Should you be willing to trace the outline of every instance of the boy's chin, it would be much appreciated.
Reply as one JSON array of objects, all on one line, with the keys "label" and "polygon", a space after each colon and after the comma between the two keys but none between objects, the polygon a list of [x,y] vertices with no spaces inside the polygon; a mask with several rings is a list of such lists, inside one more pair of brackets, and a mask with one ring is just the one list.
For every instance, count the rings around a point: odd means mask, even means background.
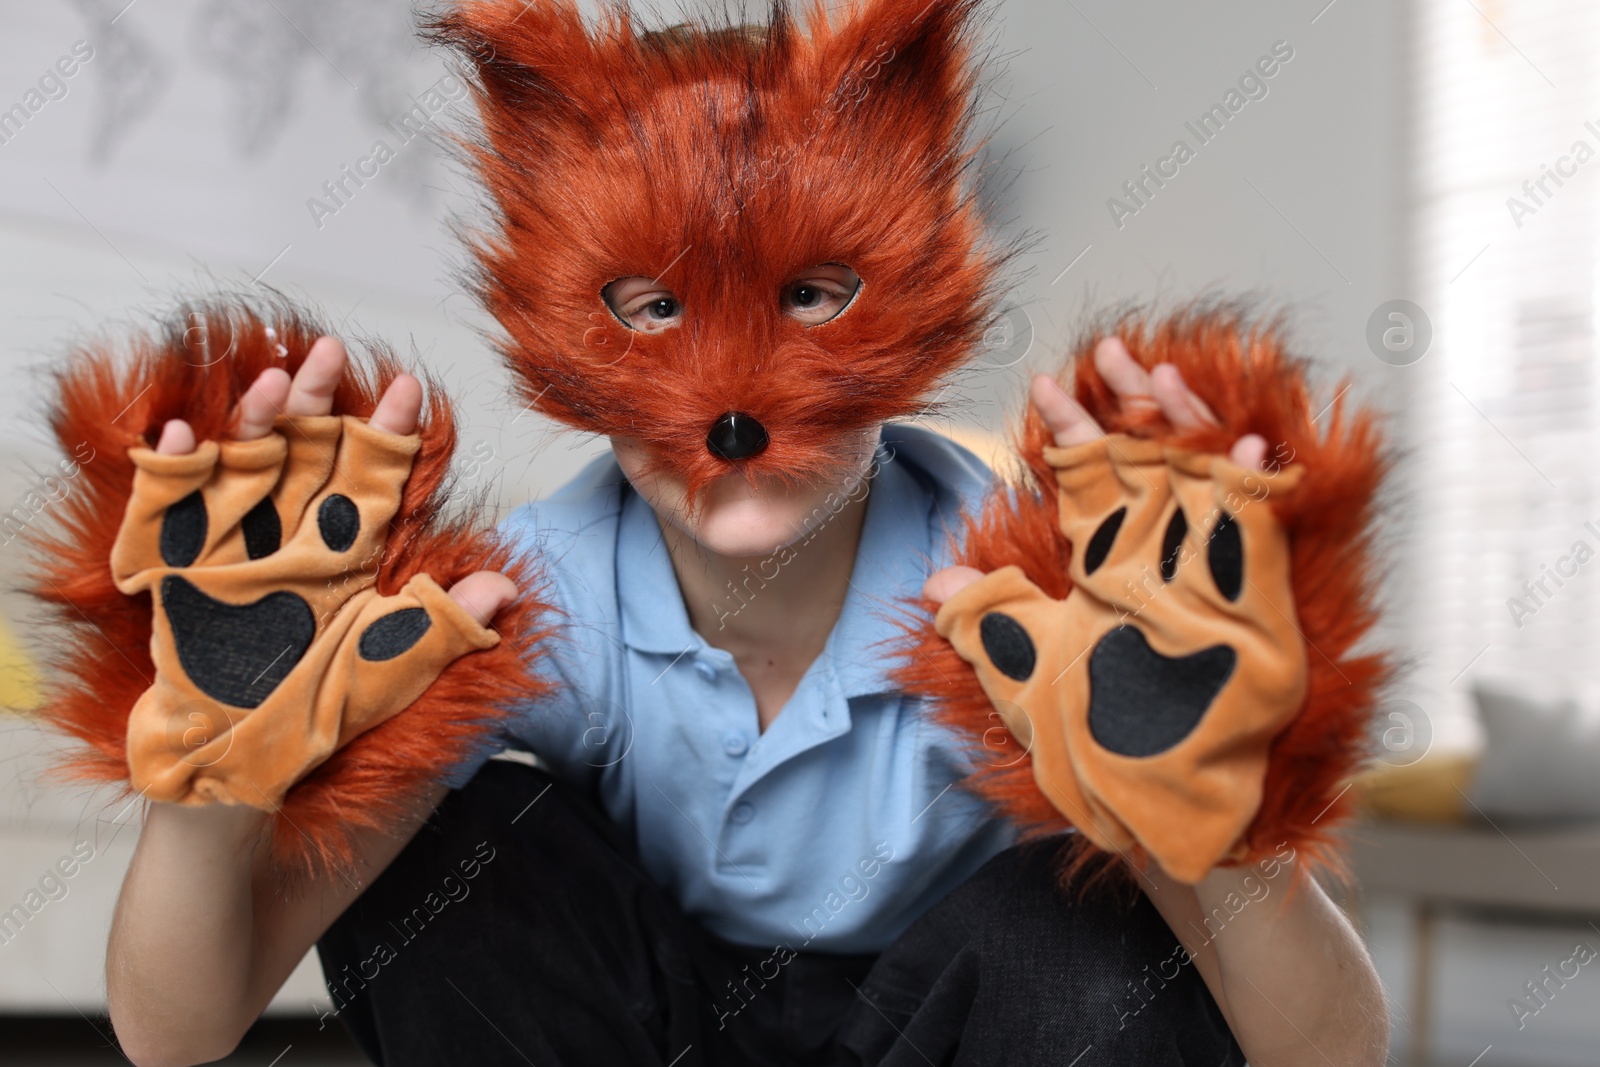
[{"label": "boy's chin", "polygon": [[709,501],[694,517],[679,524],[701,547],[717,555],[735,558],[765,558],[809,535],[819,521],[808,501],[786,497],[767,499],[756,496],[726,501]]}]

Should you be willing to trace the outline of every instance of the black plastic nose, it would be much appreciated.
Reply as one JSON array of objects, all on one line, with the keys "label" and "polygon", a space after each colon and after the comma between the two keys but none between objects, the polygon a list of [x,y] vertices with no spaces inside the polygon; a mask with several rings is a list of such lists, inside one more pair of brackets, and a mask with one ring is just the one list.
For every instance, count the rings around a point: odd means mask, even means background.
[{"label": "black plastic nose", "polygon": [[724,460],[733,461],[748,459],[764,451],[770,442],[767,431],[753,416],[739,412],[727,412],[717,419],[711,428],[706,439],[707,448],[714,455]]}]

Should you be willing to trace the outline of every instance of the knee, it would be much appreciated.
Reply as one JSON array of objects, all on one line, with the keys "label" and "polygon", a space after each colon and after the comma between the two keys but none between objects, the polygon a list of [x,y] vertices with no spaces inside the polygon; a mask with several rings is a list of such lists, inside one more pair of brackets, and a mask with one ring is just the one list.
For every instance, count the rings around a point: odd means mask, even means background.
[{"label": "knee", "polygon": [[491,760],[483,765],[462,787],[447,794],[430,821],[436,826],[475,825],[503,827],[519,826],[525,822],[535,825],[544,820],[532,818],[535,810],[550,801],[540,816],[569,802],[570,787],[554,778],[545,770],[523,763],[506,760]]},{"label": "knee", "polygon": [[[396,858],[333,924],[321,943],[325,959],[354,964],[351,972],[429,969],[479,955],[487,959],[507,941],[528,944],[566,940],[570,931],[606,925],[582,921],[589,916],[625,916],[628,862],[611,847],[601,813],[582,794],[539,769],[506,761],[491,761],[461,789],[452,791]],[[393,966],[372,956],[404,958]]]},{"label": "knee", "polygon": [[1244,1063],[1219,1011],[1176,936],[1136,885],[1106,879],[1096,886],[1062,886],[1062,838],[1052,838],[1003,851],[922,917],[884,954],[863,987],[870,1012],[858,1007],[849,1021],[845,1044],[865,1063],[888,1062],[889,1050],[905,1040],[925,1053],[958,1046],[974,1062],[1065,1062],[1080,1057],[1083,1066],[1118,1063],[1235,1065]]},{"label": "knee", "polygon": [[486,763],[463,787],[448,793],[404,857],[411,863],[421,862],[436,866],[444,857],[430,855],[439,844],[448,842],[451,853],[458,852],[462,842],[498,851],[512,850],[524,858],[561,859],[581,842],[602,842],[613,849],[621,845],[614,828],[593,797],[544,770],[519,762],[497,760]]},{"label": "knee", "polygon": [[[1002,904],[991,909],[982,933],[983,998],[992,1010],[1021,1012],[1016,1021],[1038,1029],[1059,1020],[1063,1039],[1095,1043],[1097,1050],[1118,1050],[1138,1062],[1183,1062],[1167,1058],[1169,1050],[1215,1049],[1218,1062],[1228,1062],[1232,1037],[1190,955],[1145,894],[1127,880],[1107,879],[1084,887],[1061,883],[1060,840],[1016,848],[998,856],[984,872],[983,894]],[[1002,999],[1013,1000],[1013,1007],[998,1006]]]},{"label": "knee", "polygon": [[571,871],[570,857],[586,848],[597,849],[588,827],[594,820],[582,796],[541,769],[507,761],[490,761],[462,788],[449,793],[425,824],[346,913],[343,926],[368,925],[380,933],[398,926],[406,930],[430,922],[429,913],[446,918],[483,909],[507,899],[526,902],[517,910],[524,915],[560,898],[560,883]]},{"label": "knee", "polygon": [[[1117,872],[1094,880],[1063,881],[1065,840],[1060,837],[1019,845],[996,856],[961,889],[970,893],[972,905],[986,900],[981,935],[987,954],[1003,953],[1009,960],[1038,969],[1041,977],[1056,972],[1085,976],[1099,977],[1120,987],[1134,979],[1159,984],[1158,965],[1170,958],[1180,943],[1153,905],[1131,880]],[[1164,980],[1182,979],[1181,971]]]}]

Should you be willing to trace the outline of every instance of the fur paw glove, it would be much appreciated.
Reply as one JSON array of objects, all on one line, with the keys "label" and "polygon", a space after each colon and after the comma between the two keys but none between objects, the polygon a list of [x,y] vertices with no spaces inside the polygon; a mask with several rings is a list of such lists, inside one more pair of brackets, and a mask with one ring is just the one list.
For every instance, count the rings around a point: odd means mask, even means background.
[{"label": "fur paw glove", "polygon": [[1303,705],[1308,669],[1290,582],[1288,538],[1266,500],[1295,493],[1304,471],[1297,465],[1270,472],[1241,469],[1223,456],[1181,450],[1121,433],[1084,444],[1043,450],[1057,481],[1060,531],[1071,544],[1071,593],[1063,600],[1052,599],[1012,565],[995,571],[957,593],[938,611],[934,627],[972,667],[1008,729],[1031,753],[1034,778],[1047,799],[1100,848],[1118,853],[1139,847],[1181,881],[1194,883],[1221,861],[1242,856],[1242,839],[1260,804],[1271,742]]},{"label": "fur paw glove", "polygon": [[393,518],[421,438],[384,433],[355,416],[279,417],[272,435],[249,441],[204,441],[189,455],[162,455],[142,446],[128,450],[137,473],[110,561],[117,588],[128,595],[149,591],[154,615],[150,648],[156,679],[133,707],[128,725],[127,751],[131,785],[153,800],[200,804],[214,801],[277,810],[288,789],[348,741],[407,708],[457,657],[497,644],[498,634],[476,622],[426,574],[415,574],[394,596],[380,596],[374,587]]}]

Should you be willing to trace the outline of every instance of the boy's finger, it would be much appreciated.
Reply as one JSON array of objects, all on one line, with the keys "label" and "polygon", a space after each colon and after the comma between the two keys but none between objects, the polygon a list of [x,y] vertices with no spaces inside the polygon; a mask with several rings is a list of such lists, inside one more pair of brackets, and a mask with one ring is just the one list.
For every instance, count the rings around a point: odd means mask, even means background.
[{"label": "boy's finger", "polygon": [[514,600],[518,592],[516,585],[507,577],[496,572],[480,571],[467,576],[456,583],[448,591],[448,595],[469,612],[480,625],[487,624],[497,612]]},{"label": "boy's finger", "polygon": [[1185,431],[1219,425],[1214,412],[1188,386],[1179,370],[1171,364],[1159,364],[1150,373],[1151,386],[1156,400],[1165,416],[1176,430]]},{"label": "boy's finger", "polygon": [[1094,353],[1094,364],[1101,377],[1117,396],[1124,410],[1128,412],[1137,407],[1156,407],[1150,376],[1131,355],[1121,337],[1110,336],[1101,339],[1097,344]]},{"label": "boy's finger", "polygon": [[421,383],[414,377],[408,374],[401,374],[388,386],[369,420],[369,424],[374,428],[398,435],[406,435],[415,431],[420,415],[423,399]]},{"label": "boy's finger", "polygon": [[923,595],[927,598],[941,604],[969,585],[983,577],[983,573],[975,568],[959,566],[942,569],[930,576],[923,587]]},{"label": "boy's finger", "polygon": [[1230,452],[1230,459],[1237,465],[1246,469],[1264,469],[1267,452],[1267,441],[1259,434],[1247,434],[1236,441]]},{"label": "boy's finger", "polygon": [[197,448],[197,442],[192,428],[185,420],[173,419],[165,423],[154,451],[163,454],[177,455],[191,453]]},{"label": "boy's finger", "polygon": [[282,413],[292,416],[318,416],[332,412],[333,396],[345,370],[347,357],[345,348],[337,338],[325,336],[318,338],[295,375]]},{"label": "boy's finger", "polygon": [[271,432],[276,416],[285,410],[292,383],[287,372],[279,368],[270,368],[260,374],[239,400],[237,424],[234,433],[235,439],[243,441],[264,437]]},{"label": "boy's finger", "polygon": [[1039,412],[1047,428],[1052,433],[1056,446],[1063,447],[1085,443],[1103,436],[1103,430],[1086,411],[1049,376],[1041,374],[1034,377],[1030,393],[1032,403]]}]

